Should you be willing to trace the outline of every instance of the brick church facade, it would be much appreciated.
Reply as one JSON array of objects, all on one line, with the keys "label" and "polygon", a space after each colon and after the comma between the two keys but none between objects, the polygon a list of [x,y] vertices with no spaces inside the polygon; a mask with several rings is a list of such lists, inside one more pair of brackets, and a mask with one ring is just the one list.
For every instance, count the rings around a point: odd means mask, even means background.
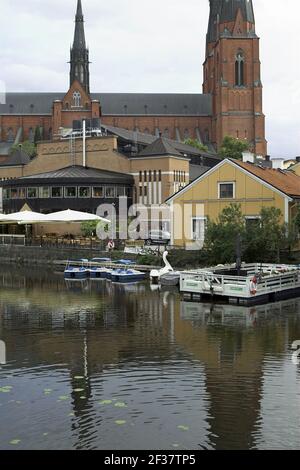
[{"label": "brick church facade", "polygon": [[256,34],[252,0],[210,0],[210,12],[204,68],[203,94],[137,94],[115,93],[90,93],[89,54],[86,44],[81,0],[78,0],[74,40],[71,51],[70,70],[70,89],[65,93],[7,93],[6,104],[0,104],[0,160],[11,144],[28,140],[33,140],[36,127],[40,127],[44,140],[53,140],[59,134],[60,128],[71,128],[74,120],[97,118],[105,125],[166,137],[179,141],[192,138],[206,144],[211,152],[217,152],[225,135],[247,140],[254,154],[265,156],[267,152],[264,117],[262,109],[262,86],[260,74],[259,39]]}]

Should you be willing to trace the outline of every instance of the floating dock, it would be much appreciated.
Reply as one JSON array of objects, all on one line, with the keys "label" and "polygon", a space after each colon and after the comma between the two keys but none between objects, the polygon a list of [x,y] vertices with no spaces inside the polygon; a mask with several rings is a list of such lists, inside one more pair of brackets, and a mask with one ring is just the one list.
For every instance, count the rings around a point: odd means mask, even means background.
[{"label": "floating dock", "polygon": [[300,266],[292,265],[270,264],[242,264],[240,270],[237,270],[235,265],[225,266],[221,266],[205,269],[186,271],[182,272],[180,276],[180,290],[184,300],[201,301],[208,298],[221,300],[230,304],[251,305],[265,303],[293,297],[300,296]]}]

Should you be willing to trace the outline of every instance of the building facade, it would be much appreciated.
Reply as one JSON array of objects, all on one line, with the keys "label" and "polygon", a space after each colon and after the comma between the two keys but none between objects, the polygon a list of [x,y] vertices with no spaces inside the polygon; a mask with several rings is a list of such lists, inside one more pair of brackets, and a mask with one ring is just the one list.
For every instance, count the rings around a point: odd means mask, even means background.
[{"label": "building facade", "polygon": [[217,151],[225,135],[229,135],[248,140],[254,153],[265,156],[267,151],[265,138],[264,117],[262,110],[262,87],[260,75],[259,40],[256,36],[252,0],[210,0],[210,13],[204,69],[203,94],[156,94],[90,93],[89,51],[86,45],[83,14],[81,0],[78,0],[73,45],[71,49],[70,66],[70,87],[67,93],[7,93],[6,104],[0,104],[0,156],[7,156],[11,145],[26,140],[34,141],[35,128],[40,128],[43,141],[56,139],[62,128],[71,128],[74,121],[85,119],[99,121],[105,125],[173,139],[179,141],[189,138],[196,139],[208,146],[210,152]]},{"label": "building facade", "polygon": [[172,244],[187,247],[203,243],[205,236],[205,227],[207,219],[215,221],[225,208],[232,203],[240,205],[246,222],[250,223],[259,221],[261,209],[265,207],[274,207],[280,209],[282,216],[281,222],[289,224],[297,213],[300,203],[300,176],[288,170],[265,168],[249,163],[229,159],[225,159],[213,168],[209,170],[166,201],[172,208]]}]

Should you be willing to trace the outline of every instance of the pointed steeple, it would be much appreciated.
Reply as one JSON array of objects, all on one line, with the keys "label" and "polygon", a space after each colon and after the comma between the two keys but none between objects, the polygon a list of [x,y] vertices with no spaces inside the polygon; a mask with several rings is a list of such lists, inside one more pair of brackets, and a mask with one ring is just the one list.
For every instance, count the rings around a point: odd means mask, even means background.
[{"label": "pointed steeple", "polygon": [[78,0],[77,7],[77,9],[75,21],[75,31],[74,38],[73,49],[77,49],[86,48],[85,38],[84,25],[84,19],[82,11],[82,7],[81,0]]},{"label": "pointed steeple", "polygon": [[88,94],[90,93],[89,84],[89,51],[86,46],[84,27],[84,20],[82,8],[81,0],[77,0],[77,8],[75,20],[75,27],[74,40],[73,45],[71,51],[71,58],[70,62],[71,66],[70,75],[70,87],[74,81],[78,80]]},{"label": "pointed steeple", "polygon": [[218,24],[220,16],[222,4],[222,0],[209,0],[210,6],[210,12],[208,29],[207,36],[207,44],[213,42],[215,42],[217,39],[218,28]]},{"label": "pointed steeple", "polygon": [[220,16],[220,23],[235,22],[238,11],[240,9],[243,17],[243,20],[249,23],[255,23],[253,5],[252,0],[222,0],[222,6]]}]

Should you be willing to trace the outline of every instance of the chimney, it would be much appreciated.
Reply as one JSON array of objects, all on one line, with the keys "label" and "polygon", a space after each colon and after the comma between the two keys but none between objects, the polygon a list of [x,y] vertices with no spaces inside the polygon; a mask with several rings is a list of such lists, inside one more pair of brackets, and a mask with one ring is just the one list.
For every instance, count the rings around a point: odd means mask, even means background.
[{"label": "chimney", "polygon": [[255,157],[253,153],[249,152],[243,152],[242,154],[243,158],[243,162],[245,163],[249,162],[247,163],[254,163],[254,161]]},{"label": "chimney", "polygon": [[279,169],[283,170],[284,168],[284,158],[274,158],[276,159],[272,159],[272,165],[273,169]]}]

